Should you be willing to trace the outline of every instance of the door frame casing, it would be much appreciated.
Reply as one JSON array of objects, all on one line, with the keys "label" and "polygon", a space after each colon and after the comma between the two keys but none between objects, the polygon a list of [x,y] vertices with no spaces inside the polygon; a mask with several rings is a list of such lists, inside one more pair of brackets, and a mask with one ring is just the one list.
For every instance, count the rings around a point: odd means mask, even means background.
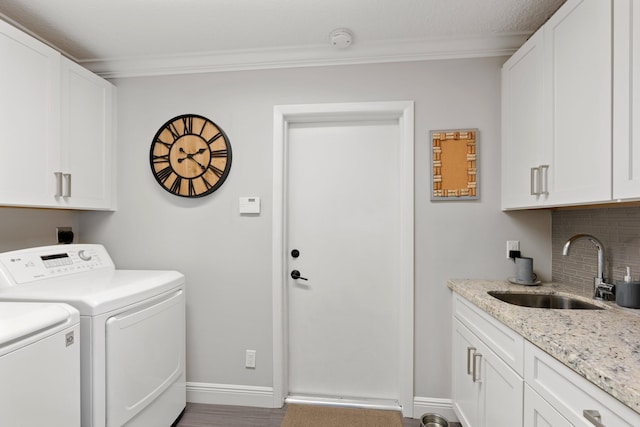
[{"label": "door frame casing", "polygon": [[400,272],[399,282],[400,300],[399,338],[400,348],[398,372],[400,388],[399,402],[405,417],[413,417],[414,381],[414,105],[413,101],[282,105],[274,107],[273,168],[272,281],[273,333],[273,387],[274,407],[282,407],[288,394],[287,324],[286,259],[286,245],[287,143],[289,124],[294,123],[305,123],[348,122],[356,120],[398,120],[400,132],[400,162],[398,166],[400,178]]}]

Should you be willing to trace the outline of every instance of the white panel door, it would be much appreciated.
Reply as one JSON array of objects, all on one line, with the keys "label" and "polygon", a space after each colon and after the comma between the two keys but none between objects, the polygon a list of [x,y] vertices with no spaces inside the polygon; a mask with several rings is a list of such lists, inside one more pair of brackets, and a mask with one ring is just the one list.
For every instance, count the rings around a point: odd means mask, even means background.
[{"label": "white panel door", "polygon": [[544,142],[543,121],[544,115],[543,53],[544,32],[539,30],[503,65],[502,76],[502,208],[506,209],[528,207],[538,205],[540,196],[533,195],[541,189],[533,189],[531,168],[537,168],[542,164],[541,149]]},{"label": "white panel door", "polygon": [[62,58],[62,153],[61,166],[59,170],[62,174],[63,188],[58,200],[62,206],[75,208],[102,209],[113,208],[112,198],[113,156],[113,107],[116,88],[109,82],[68,59]]},{"label": "white panel door", "polygon": [[53,186],[55,169],[59,161],[57,156],[59,140],[60,102],[60,54],[42,43],[23,33],[10,25],[0,21],[0,130],[0,148],[2,155],[0,166],[0,205],[15,205],[49,207],[56,205]]},{"label": "white panel door", "polygon": [[523,422],[523,379],[487,347],[483,345],[481,371],[481,389],[479,405],[479,411],[480,419],[479,426],[489,427],[498,426],[521,426]]},{"label": "white panel door", "polygon": [[619,0],[614,3],[614,74],[613,155],[613,199],[635,199],[640,198],[640,4],[631,0]]},{"label": "white panel door", "polygon": [[[399,400],[400,388],[399,355],[400,350],[399,311],[401,298],[400,273],[400,127],[397,119],[388,121],[293,124],[289,127],[287,144],[288,156],[287,233],[288,239],[288,358],[289,394],[296,395],[386,399]],[[297,269],[306,280],[290,278],[289,273]],[[299,250],[299,256],[294,258],[290,254],[293,249]]]},{"label": "white panel door", "polygon": [[140,413],[173,385],[183,374],[185,367],[184,341],[185,327],[185,296],[181,289],[149,300],[147,305],[121,313],[109,318],[106,323],[106,427],[123,426]]},{"label": "white panel door", "polygon": [[550,101],[545,103],[549,108],[546,112],[550,124],[547,128],[550,133],[544,141],[550,141],[547,157],[543,162],[550,166],[543,180],[548,184],[548,195],[545,204],[555,205],[605,201],[611,200],[612,85],[612,5],[610,0],[569,0],[549,20],[544,26],[545,36],[546,72]]},{"label": "white panel door", "polygon": [[452,356],[452,380],[453,407],[456,414],[462,423],[469,426],[475,426],[479,423],[478,402],[480,390],[480,384],[473,381],[472,367],[473,357],[478,348],[479,340],[458,320],[454,318],[453,325]]}]

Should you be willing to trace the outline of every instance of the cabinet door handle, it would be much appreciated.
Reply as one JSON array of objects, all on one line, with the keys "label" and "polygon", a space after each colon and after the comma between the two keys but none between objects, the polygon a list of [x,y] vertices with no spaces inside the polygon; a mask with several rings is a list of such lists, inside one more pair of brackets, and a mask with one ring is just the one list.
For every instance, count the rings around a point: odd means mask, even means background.
[{"label": "cabinet door handle", "polygon": [[539,173],[540,185],[539,190],[540,188],[540,194],[544,194],[547,195],[549,194],[548,185],[548,175],[549,165],[540,165],[539,167],[540,171]]},{"label": "cabinet door handle", "polygon": [[467,347],[467,374],[470,375],[472,374],[471,363],[471,353],[476,351],[476,348],[474,347]]},{"label": "cabinet door handle", "polygon": [[55,197],[61,197],[63,192],[62,187],[63,187],[62,182],[62,172],[54,172],[56,179],[55,193]]},{"label": "cabinet door handle", "polygon": [[71,174],[68,173],[64,174],[63,172],[62,176],[64,184],[63,189],[62,196],[65,197],[70,197],[71,195]]},{"label": "cabinet door handle", "polygon": [[475,375],[479,372],[478,362],[476,361],[481,360],[482,354],[478,353],[474,353],[473,357],[472,378],[472,379],[474,383],[478,382],[482,382],[480,378]]},{"label": "cabinet door handle", "polygon": [[540,168],[538,167],[532,167],[530,173],[530,194],[535,196],[540,195],[540,190],[539,192],[540,184]]},{"label": "cabinet door handle", "polygon": [[600,413],[596,410],[583,410],[583,416],[596,427],[607,427],[600,421],[602,421]]}]

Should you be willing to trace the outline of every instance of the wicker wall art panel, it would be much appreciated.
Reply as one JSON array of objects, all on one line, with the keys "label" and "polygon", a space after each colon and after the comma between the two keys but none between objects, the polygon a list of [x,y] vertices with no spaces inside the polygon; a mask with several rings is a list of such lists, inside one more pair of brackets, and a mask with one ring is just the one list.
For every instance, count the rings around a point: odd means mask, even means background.
[{"label": "wicker wall art panel", "polygon": [[477,158],[478,160],[477,129],[464,129],[462,130],[451,130],[431,131],[431,154],[432,172],[431,177],[432,185],[431,200],[473,200],[479,198]]}]

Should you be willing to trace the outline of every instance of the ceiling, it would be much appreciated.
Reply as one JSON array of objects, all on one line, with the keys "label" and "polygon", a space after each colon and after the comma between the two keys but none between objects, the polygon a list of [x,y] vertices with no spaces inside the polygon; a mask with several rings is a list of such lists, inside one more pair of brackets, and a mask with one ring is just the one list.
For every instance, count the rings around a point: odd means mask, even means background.
[{"label": "ceiling", "polygon": [[[485,56],[510,54],[566,0],[173,0],[1,0],[0,14],[89,68],[108,77],[207,71],[348,63],[382,62],[438,58]],[[353,34],[353,43],[347,49],[334,49],[329,41],[331,30],[347,27]]]}]

